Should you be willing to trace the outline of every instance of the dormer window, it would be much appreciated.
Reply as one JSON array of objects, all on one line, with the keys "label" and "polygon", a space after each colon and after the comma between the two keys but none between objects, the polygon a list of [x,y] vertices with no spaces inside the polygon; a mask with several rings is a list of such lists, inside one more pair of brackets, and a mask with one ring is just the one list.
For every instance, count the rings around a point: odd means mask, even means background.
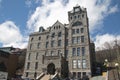
[{"label": "dormer window", "polygon": [[78,7],[73,10],[76,12],[80,11],[79,7]]}]

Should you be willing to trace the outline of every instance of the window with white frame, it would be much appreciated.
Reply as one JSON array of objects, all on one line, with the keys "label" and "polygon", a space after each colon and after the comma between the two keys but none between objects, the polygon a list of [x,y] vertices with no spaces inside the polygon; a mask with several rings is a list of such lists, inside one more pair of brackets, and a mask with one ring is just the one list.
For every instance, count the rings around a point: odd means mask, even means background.
[{"label": "window with white frame", "polygon": [[77,60],[73,60],[73,68],[77,68]]},{"label": "window with white frame", "polygon": [[86,62],[86,60],[84,58],[82,61],[82,67],[83,69],[87,67]]},{"label": "window with white frame", "polygon": [[81,60],[78,60],[77,63],[78,68],[81,68]]}]

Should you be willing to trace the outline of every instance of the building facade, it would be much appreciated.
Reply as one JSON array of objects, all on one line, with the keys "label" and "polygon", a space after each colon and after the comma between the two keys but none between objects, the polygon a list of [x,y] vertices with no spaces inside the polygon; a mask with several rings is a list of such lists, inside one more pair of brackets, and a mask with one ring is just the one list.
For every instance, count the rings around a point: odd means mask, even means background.
[{"label": "building facade", "polygon": [[[87,13],[86,8],[81,8],[80,6],[77,6],[73,7],[73,10],[68,12],[68,16],[69,24],[62,24],[61,22],[57,21],[51,26],[46,29],[46,30],[42,27],[40,27],[38,32],[35,32],[31,34],[30,33],[28,46],[27,50],[26,59],[25,65],[24,72],[23,76],[26,77],[33,79],[37,76],[41,74],[42,72],[54,74],[56,72],[61,75],[61,69],[62,61],[65,61],[68,62],[62,65],[68,65],[69,77],[76,78],[82,78],[85,76],[86,76],[90,77],[92,73],[91,72],[91,57],[92,59],[90,48],[89,28]],[[50,69],[51,71],[48,70]],[[55,68],[55,72],[54,71]],[[64,57],[64,60],[63,59]],[[52,71],[54,72],[51,72]]]},{"label": "building facade", "polygon": [[0,49],[0,71],[5,72],[9,73],[8,74],[8,77],[7,78],[11,80],[11,77],[12,79],[15,75],[16,70],[18,62],[18,55],[12,53],[13,50],[14,52],[15,48],[11,47],[3,47],[1,48]]}]

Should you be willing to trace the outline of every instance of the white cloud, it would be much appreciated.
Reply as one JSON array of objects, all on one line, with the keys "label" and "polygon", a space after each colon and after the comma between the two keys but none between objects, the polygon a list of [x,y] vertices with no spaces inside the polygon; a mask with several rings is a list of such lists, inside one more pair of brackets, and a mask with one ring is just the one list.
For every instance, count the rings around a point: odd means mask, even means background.
[{"label": "white cloud", "polygon": [[26,0],[25,3],[29,8],[32,4],[31,0]]},{"label": "white cloud", "polygon": [[87,8],[89,20],[90,30],[92,32],[94,32],[94,30],[100,28],[101,24],[102,26],[103,20],[104,18],[110,14],[116,12],[118,9],[117,5],[113,6],[109,5],[111,4],[111,0],[68,0],[70,1],[66,0],[54,0],[52,3],[51,0],[42,0],[42,6],[37,7],[33,14],[31,14],[31,17],[30,15],[28,22],[27,20],[27,25],[30,30],[37,31],[40,26],[44,26],[45,28],[51,26],[55,23],[55,21],[59,20],[60,21],[64,24],[64,23],[68,23],[68,17],[67,12],[71,10],[72,10],[73,6],[75,6],[76,4],[80,4],[79,5],[84,7]]},{"label": "white cloud", "polygon": [[109,47],[108,45],[109,43],[112,48],[115,44],[116,39],[117,40],[119,45],[120,43],[120,35],[106,34],[102,34],[104,35],[97,35],[95,39],[95,43],[96,49],[97,50],[105,49]]},{"label": "white cloud", "polygon": [[24,37],[22,36],[18,27],[19,26],[16,26],[14,22],[10,21],[7,21],[1,24],[0,25],[0,43],[2,43],[4,47],[5,46],[11,46],[15,47],[24,48],[26,46],[26,42],[24,41]]}]

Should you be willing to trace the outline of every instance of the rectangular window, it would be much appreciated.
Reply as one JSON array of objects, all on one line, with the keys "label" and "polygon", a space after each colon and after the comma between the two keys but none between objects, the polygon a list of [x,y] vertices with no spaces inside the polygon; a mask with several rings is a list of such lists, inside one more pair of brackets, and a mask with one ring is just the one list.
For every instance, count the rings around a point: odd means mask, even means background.
[{"label": "rectangular window", "polygon": [[38,62],[36,62],[35,65],[35,69],[38,69]]},{"label": "rectangular window", "polygon": [[32,48],[32,44],[30,44],[30,51]]},{"label": "rectangular window", "polygon": [[41,40],[41,37],[39,37],[38,40]]},{"label": "rectangular window", "polygon": [[62,35],[62,33],[60,31],[58,34],[58,37],[61,37]]},{"label": "rectangular window", "polygon": [[72,48],[72,56],[75,56],[76,54],[76,48]]},{"label": "rectangular window", "polygon": [[35,72],[34,74],[34,78],[36,78],[37,77],[37,73]]},{"label": "rectangular window", "polygon": [[30,61],[31,53],[29,53],[28,57],[28,61],[29,59]]},{"label": "rectangular window", "polygon": [[76,29],[76,33],[79,33],[79,29]]},{"label": "rectangular window", "polygon": [[85,47],[82,47],[82,56],[86,55],[85,54]]},{"label": "rectangular window", "polygon": [[81,36],[81,41],[83,44],[84,40],[84,36]]},{"label": "rectangular window", "polygon": [[55,55],[54,54],[53,50],[52,52],[51,50],[51,56]]},{"label": "rectangular window", "polygon": [[76,38],[74,37],[72,37],[72,43],[75,44],[76,42]]},{"label": "rectangular window", "polygon": [[84,33],[84,28],[81,28],[81,33]]},{"label": "rectangular window", "polygon": [[27,69],[31,68],[30,67],[30,62],[28,62],[27,65]]},{"label": "rectangular window", "polygon": [[73,80],[75,79],[77,74],[75,73],[77,72],[73,72],[73,77],[74,79]]},{"label": "rectangular window", "polygon": [[77,39],[77,43],[80,43],[80,36],[78,36]]},{"label": "rectangular window", "polygon": [[51,47],[54,47],[54,41],[55,40],[51,41]]},{"label": "rectangular window", "polygon": [[82,67],[83,69],[87,67],[86,64],[86,60],[84,58],[82,61]]},{"label": "rectangular window", "polygon": [[86,76],[86,72],[83,72],[83,76]]},{"label": "rectangular window", "polygon": [[46,38],[47,40],[49,37],[49,35],[47,35]]},{"label": "rectangular window", "polygon": [[54,38],[55,37],[55,33],[52,33],[52,36],[50,37]]},{"label": "rectangular window", "polygon": [[26,76],[27,78],[29,73],[27,72],[26,72]]},{"label": "rectangular window", "polygon": [[80,47],[78,47],[77,50],[77,56],[80,56]]},{"label": "rectangular window", "polygon": [[72,34],[75,34],[75,29],[72,29]]},{"label": "rectangular window", "polygon": [[78,72],[78,79],[82,78],[81,77],[81,72]]},{"label": "rectangular window", "polygon": [[77,63],[78,68],[81,68],[81,60],[78,60]]},{"label": "rectangular window", "polygon": [[61,46],[61,40],[58,40],[58,46]]},{"label": "rectangular window", "polygon": [[77,61],[75,60],[73,60],[73,68],[77,68]]},{"label": "rectangular window", "polygon": [[65,53],[65,58],[68,58],[68,50],[66,50]]},{"label": "rectangular window", "polygon": [[49,42],[46,42],[46,48],[48,48]]},{"label": "rectangular window", "polygon": [[61,54],[61,50],[58,50],[58,56],[62,55]]},{"label": "rectangular window", "polygon": [[38,60],[38,53],[36,53],[36,60]]},{"label": "rectangular window", "polygon": [[39,50],[40,46],[40,43],[38,43],[37,47]]},{"label": "rectangular window", "polygon": [[66,39],[65,45],[68,46],[68,39]]}]

